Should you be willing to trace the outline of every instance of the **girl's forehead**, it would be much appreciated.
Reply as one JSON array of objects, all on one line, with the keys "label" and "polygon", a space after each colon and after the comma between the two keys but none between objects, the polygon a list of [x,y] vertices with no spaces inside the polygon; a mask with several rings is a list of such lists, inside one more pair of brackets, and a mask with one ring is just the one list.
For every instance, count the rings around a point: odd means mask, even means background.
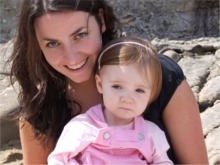
[{"label": "girl's forehead", "polygon": [[106,74],[107,72],[107,74],[120,75],[124,75],[129,76],[133,74],[137,75],[141,75],[140,76],[144,74],[138,69],[138,65],[136,64],[129,64],[123,65],[119,64],[117,65],[105,65],[101,68],[101,72],[102,74]]},{"label": "girl's forehead", "polygon": [[138,70],[136,65],[132,65],[130,64],[128,65],[105,65],[102,69],[104,70],[101,70],[101,77],[110,81],[117,81],[129,83],[129,82],[133,84],[140,84],[148,86],[149,80],[145,77],[148,77],[142,74],[145,73]]}]

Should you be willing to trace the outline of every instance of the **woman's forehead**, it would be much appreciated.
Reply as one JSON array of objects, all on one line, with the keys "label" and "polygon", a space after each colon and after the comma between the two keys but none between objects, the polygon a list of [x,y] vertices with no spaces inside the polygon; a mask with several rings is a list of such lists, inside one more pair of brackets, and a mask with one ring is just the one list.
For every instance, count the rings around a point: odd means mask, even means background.
[{"label": "woman's forehead", "polygon": [[70,22],[72,24],[77,23],[74,21],[78,21],[77,24],[79,24],[81,22],[87,21],[88,17],[89,17],[89,13],[81,11],[63,11],[61,12],[55,12],[47,13],[37,18],[36,18],[35,22],[46,23],[56,24],[60,23],[61,24]]},{"label": "woman's forehead", "polygon": [[68,36],[80,30],[81,29],[86,28],[88,27],[88,23],[89,13],[85,12],[77,11],[71,11],[67,12],[48,13],[46,14],[41,16],[35,20],[34,26],[35,26],[36,33],[45,37],[53,38],[53,37],[58,35],[59,34],[68,35]]}]

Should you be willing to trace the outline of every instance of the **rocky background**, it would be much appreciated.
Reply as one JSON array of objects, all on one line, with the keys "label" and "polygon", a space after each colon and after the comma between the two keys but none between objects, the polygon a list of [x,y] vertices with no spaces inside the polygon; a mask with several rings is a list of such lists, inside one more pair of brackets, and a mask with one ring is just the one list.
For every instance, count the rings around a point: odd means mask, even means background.
[{"label": "rocky background", "polygon": [[[207,148],[209,160],[210,164],[220,164],[220,74],[220,10],[220,0],[108,0],[114,7],[123,24],[123,28],[124,34],[131,36],[135,36],[151,40],[153,44],[157,47],[159,52],[169,56],[177,62],[182,68],[189,84],[190,85],[199,104],[204,136]],[[18,129],[14,122],[8,121],[4,117],[7,113],[19,107],[17,100],[17,91],[20,89],[16,83],[14,88],[9,84],[8,77],[8,67],[4,67],[4,63],[9,56],[13,45],[12,39],[14,38],[19,8],[22,0],[0,0],[0,129],[1,137],[0,164],[21,164],[22,154],[18,133]]]}]

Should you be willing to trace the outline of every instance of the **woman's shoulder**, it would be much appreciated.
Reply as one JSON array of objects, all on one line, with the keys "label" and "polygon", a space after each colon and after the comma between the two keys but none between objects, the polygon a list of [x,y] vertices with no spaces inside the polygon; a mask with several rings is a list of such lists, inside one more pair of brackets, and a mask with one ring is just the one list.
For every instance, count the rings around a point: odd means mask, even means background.
[{"label": "woman's shoulder", "polygon": [[167,72],[170,75],[175,76],[175,77],[180,79],[184,79],[184,75],[182,70],[180,66],[176,63],[178,62],[176,62],[169,57],[161,54],[158,55],[158,56],[161,63],[163,75],[163,77],[166,77]]},{"label": "woman's shoulder", "polygon": [[161,115],[166,106],[172,97],[175,92],[177,88],[185,78],[184,74],[180,66],[174,61],[170,58],[164,55],[159,55],[159,59],[161,63],[162,71],[162,85],[160,93],[157,99],[151,105],[149,108],[150,109],[157,109],[157,110],[159,113]]}]

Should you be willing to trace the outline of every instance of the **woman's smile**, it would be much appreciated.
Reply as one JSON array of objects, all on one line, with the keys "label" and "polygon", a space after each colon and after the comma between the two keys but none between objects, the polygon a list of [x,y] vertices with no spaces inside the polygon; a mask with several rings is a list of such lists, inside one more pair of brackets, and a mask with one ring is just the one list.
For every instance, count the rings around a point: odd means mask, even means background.
[{"label": "woman's smile", "polygon": [[78,64],[74,65],[70,66],[72,65],[70,65],[65,66],[69,69],[74,70],[78,70],[84,67],[86,64],[89,58],[87,57],[85,60]]}]

